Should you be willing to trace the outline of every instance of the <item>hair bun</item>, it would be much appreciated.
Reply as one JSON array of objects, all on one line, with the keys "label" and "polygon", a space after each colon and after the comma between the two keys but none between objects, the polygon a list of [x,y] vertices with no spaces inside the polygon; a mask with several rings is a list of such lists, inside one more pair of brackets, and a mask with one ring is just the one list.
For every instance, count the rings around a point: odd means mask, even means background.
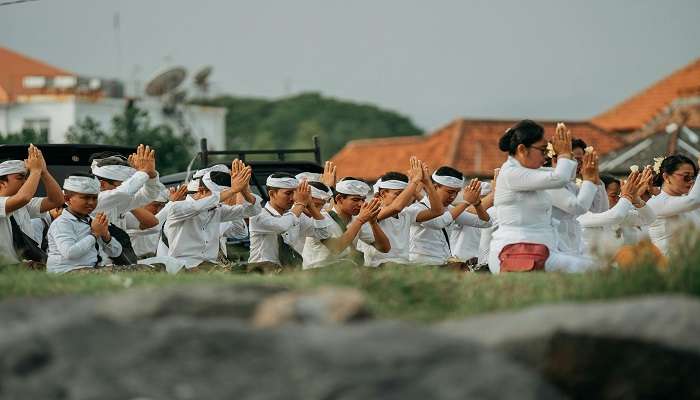
[{"label": "hair bun", "polygon": [[505,132],[499,141],[499,149],[504,152],[510,152],[512,139],[515,132],[512,128],[508,128]]}]

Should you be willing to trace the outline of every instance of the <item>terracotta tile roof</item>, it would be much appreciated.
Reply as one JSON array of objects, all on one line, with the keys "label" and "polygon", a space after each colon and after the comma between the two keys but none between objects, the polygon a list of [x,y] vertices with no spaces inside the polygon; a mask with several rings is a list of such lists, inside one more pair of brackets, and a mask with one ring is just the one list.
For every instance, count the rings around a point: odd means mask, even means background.
[{"label": "terracotta tile roof", "polygon": [[[426,162],[434,169],[442,165],[453,166],[469,176],[490,176],[495,168],[499,167],[507,156],[498,149],[498,140],[506,129],[515,124],[518,120],[493,120],[457,119],[432,134],[425,136],[400,137],[351,141],[331,159],[338,165],[339,176],[353,176],[373,181],[387,171],[406,171],[409,156],[414,155]],[[615,134],[610,134],[588,122],[570,121],[567,124],[575,135],[598,149],[602,154],[624,145],[622,138]],[[545,127],[547,137],[552,135],[557,121],[537,121]]]},{"label": "terracotta tile roof", "polygon": [[39,89],[28,89],[23,87],[23,77],[28,76],[45,76],[49,77],[60,76],[76,76],[72,73],[52,66],[45,63],[20,54],[6,48],[0,47],[0,104],[10,102],[15,100],[17,96],[44,93]]},{"label": "terracotta tile roof", "polygon": [[697,95],[700,91],[700,57],[691,63],[626,100],[607,111],[593,118],[591,122],[609,131],[633,131],[641,128],[653,117],[658,114],[676,98]]}]

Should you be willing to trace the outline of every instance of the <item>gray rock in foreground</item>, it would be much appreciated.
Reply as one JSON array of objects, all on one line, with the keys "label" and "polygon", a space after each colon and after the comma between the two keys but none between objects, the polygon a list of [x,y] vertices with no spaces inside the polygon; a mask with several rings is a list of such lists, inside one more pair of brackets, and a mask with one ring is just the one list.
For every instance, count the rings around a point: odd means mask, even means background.
[{"label": "gray rock in foreground", "polygon": [[300,309],[308,316],[310,306],[319,317],[294,319],[314,325],[291,324],[273,329],[255,329],[250,322],[263,300],[280,296],[284,289],[254,286],[216,287],[183,286],[156,290],[140,289],[103,297],[69,296],[59,298],[13,300],[0,304],[0,399],[151,399],[418,399],[562,399],[557,390],[534,372],[483,346],[409,324],[374,321],[345,325],[322,325],[330,314],[317,304],[328,304],[343,317],[347,309],[333,306],[338,299],[355,297],[329,297],[323,293],[293,298],[294,310]]},{"label": "gray rock in foreground", "polygon": [[643,398],[700,398],[700,384],[696,378],[700,367],[700,301],[694,297],[680,296],[657,296],[634,299],[583,304],[566,304],[535,307],[517,312],[492,314],[441,324],[436,328],[442,333],[475,341],[508,354],[515,359],[540,371],[545,378],[576,398],[628,399]]}]

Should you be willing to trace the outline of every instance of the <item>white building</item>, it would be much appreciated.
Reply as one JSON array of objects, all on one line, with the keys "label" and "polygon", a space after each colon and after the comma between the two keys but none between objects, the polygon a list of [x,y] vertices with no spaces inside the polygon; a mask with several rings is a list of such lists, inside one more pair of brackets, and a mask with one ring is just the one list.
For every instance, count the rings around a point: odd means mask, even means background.
[{"label": "white building", "polygon": [[[121,84],[117,82],[83,78],[71,73],[0,47],[0,134],[14,133],[26,128],[47,132],[50,143],[66,143],[65,136],[69,128],[88,117],[98,122],[103,130],[109,131],[114,116],[124,112],[128,99],[123,97]],[[181,107],[184,122],[197,142],[202,138],[206,138],[210,149],[224,150],[226,145],[225,134],[226,108],[190,105],[185,105]],[[167,124],[174,128],[176,134],[182,131],[174,118],[166,116],[162,111],[163,105],[157,98],[136,99],[136,106],[148,112],[152,125]]]}]

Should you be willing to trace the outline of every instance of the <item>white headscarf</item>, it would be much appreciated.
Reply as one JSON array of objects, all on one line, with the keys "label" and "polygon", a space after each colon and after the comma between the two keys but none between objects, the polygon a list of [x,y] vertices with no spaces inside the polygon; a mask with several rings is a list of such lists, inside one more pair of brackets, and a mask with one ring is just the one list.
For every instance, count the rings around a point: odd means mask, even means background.
[{"label": "white headscarf", "polygon": [[464,185],[464,178],[459,179],[455,177],[449,176],[438,175],[435,173],[432,174],[432,179],[439,184],[453,188],[457,188],[461,189]]},{"label": "white headscarf", "polygon": [[63,189],[69,191],[77,193],[86,194],[99,194],[100,190],[100,184],[98,179],[90,177],[82,176],[69,176],[64,180]]},{"label": "white headscarf", "polygon": [[287,177],[275,178],[270,175],[266,180],[266,188],[292,189],[296,189],[299,185],[299,179],[292,177]]},{"label": "white headscarf", "polygon": [[401,190],[405,189],[408,185],[408,183],[403,181],[395,180],[390,180],[384,181],[380,179],[375,184],[373,187],[374,189],[374,193],[378,193],[380,189],[384,189]]},{"label": "white headscarf", "polygon": [[297,180],[302,181],[300,180],[305,179],[309,182],[321,182],[321,180],[322,174],[309,172],[304,172],[300,173],[295,176]]},{"label": "white headscarf", "polygon": [[0,176],[4,176],[17,173],[26,174],[27,170],[24,161],[18,160],[8,160],[0,163]]},{"label": "white headscarf", "polygon": [[313,198],[326,201],[330,199],[332,196],[332,192],[331,190],[325,191],[319,189],[311,185],[309,185],[309,186],[311,190],[311,194],[312,198]]},{"label": "white headscarf", "polygon": [[133,174],[137,172],[134,168],[128,166],[120,165],[107,165],[102,167],[98,166],[93,162],[93,165],[91,169],[93,174],[98,177],[118,181],[125,181],[130,178]]},{"label": "white headscarf", "polygon": [[198,170],[194,173],[193,178],[202,178],[206,173],[215,171],[224,172],[230,174],[231,172],[230,168],[227,166],[223,164],[217,164],[210,167]]},{"label": "white headscarf", "polygon": [[162,189],[164,190],[161,190],[154,200],[154,201],[164,203],[168,202],[170,197],[170,192],[166,189]]},{"label": "white headscarf", "polygon": [[364,182],[356,180],[344,180],[337,183],[336,187],[336,191],[343,194],[350,195],[363,196],[367,196],[371,188]]},{"label": "white headscarf", "polygon": [[211,175],[212,171],[208,171],[201,179],[204,184],[211,192],[215,193],[219,193],[225,190],[230,189],[230,186],[222,186],[217,184],[211,180]]}]

